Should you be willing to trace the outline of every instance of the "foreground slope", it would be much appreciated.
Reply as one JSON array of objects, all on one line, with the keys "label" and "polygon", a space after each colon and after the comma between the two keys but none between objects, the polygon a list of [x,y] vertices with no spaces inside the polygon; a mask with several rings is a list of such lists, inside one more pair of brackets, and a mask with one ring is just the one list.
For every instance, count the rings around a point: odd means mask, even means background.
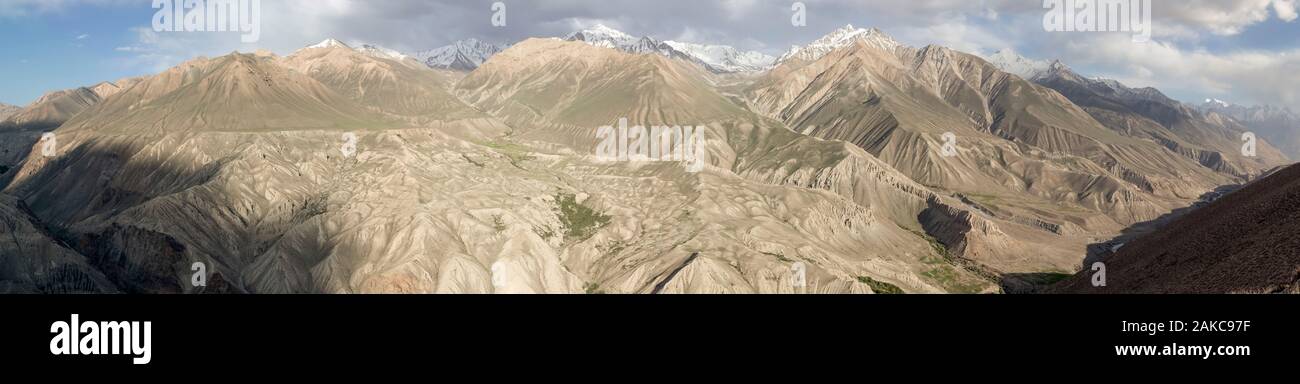
[{"label": "foreground slope", "polygon": [[1053,287],[1052,292],[1063,293],[1300,293],[1300,214],[1300,167],[1290,166],[1175,220],[1162,228],[1126,244],[1116,253],[1104,257],[1106,285],[1094,288],[1091,281],[1092,270],[1085,270]]}]

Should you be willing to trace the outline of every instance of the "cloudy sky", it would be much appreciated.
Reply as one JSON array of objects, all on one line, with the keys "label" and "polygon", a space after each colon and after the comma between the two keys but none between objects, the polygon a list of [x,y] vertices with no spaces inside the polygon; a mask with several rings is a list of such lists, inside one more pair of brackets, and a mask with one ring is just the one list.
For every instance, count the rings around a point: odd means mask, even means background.
[{"label": "cloudy sky", "polygon": [[983,55],[1006,47],[1032,59],[1059,59],[1085,74],[1117,79],[1132,86],[1153,86],[1187,102],[1213,97],[1243,104],[1275,104],[1300,110],[1300,0],[1154,0],[1153,39],[1144,43],[1133,43],[1130,33],[1044,31],[1044,0],[805,0],[807,26],[792,26],[792,0],[501,0],[506,6],[506,26],[492,25],[492,0],[262,0],[261,38],[257,43],[242,44],[238,33],[155,32],[150,24],[156,12],[150,0],[0,0],[0,102],[24,106],[46,91],[93,84],[105,80],[155,73],[189,58],[268,49],[283,55],[331,36],[346,42],[366,42],[408,52],[434,48],[465,37],[508,43],[531,37],[561,36],[599,22],[629,33],[682,41],[722,44],[778,55],[794,44],[803,44],[847,24],[879,28],[910,46],[937,44]]}]

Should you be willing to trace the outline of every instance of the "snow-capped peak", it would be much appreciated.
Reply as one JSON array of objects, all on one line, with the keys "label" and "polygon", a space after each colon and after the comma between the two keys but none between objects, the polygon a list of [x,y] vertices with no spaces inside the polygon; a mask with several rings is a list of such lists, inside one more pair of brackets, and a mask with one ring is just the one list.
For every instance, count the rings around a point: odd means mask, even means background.
[{"label": "snow-capped peak", "polygon": [[1223,108],[1229,108],[1232,104],[1218,99],[1212,98],[1208,98],[1205,100],[1205,104],[1210,105],[1216,105]]},{"label": "snow-capped peak", "polygon": [[664,43],[676,50],[684,53],[698,60],[715,72],[752,72],[764,70],[772,66],[775,61],[775,57],[754,51],[742,51],[730,46],[701,44],[671,41],[665,41]]},{"label": "snow-capped peak", "polygon": [[353,48],[353,46],[342,42],[336,39],[330,38],[316,44],[302,48],[297,52],[313,49],[340,48],[351,50],[372,57],[384,59],[396,60],[400,61],[410,57],[397,51],[376,45],[370,44],[357,43],[358,48]]},{"label": "snow-capped peak", "polygon": [[856,28],[851,23],[814,41],[806,46],[793,46],[776,61],[779,63],[796,58],[808,61],[814,61],[835,50],[852,44],[857,41],[862,41],[871,46],[887,50],[891,50],[901,45],[901,44],[878,29],[874,28],[868,29]]},{"label": "snow-capped peak", "polygon": [[304,49],[325,48],[337,47],[348,48],[352,48],[344,43],[338,40],[331,38],[329,38],[319,43],[307,47]]},{"label": "snow-capped peak", "polygon": [[470,71],[475,69],[494,55],[504,50],[507,46],[484,42],[477,39],[471,38],[457,41],[449,45],[413,54],[414,58],[430,67]]},{"label": "snow-capped peak", "polygon": [[1025,79],[1033,79],[1042,75],[1052,69],[1054,62],[1046,60],[1033,60],[1020,55],[1010,48],[1005,48],[985,57],[986,60],[1003,71],[1017,75]]},{"label": "snow-capped peak", "polygon": [[629,53],[642,54],[653,53],[694,62],[713,72],[726,73],[760,71],[769,68],[775,59],[759,52],[741,51],[729,46],[666,41],[661,41],[648,36],[639,38],[601,24],[575,32],[567,36],[564,40],[573,41],[580,41],[594,46],[621,50]]},{"label": "snow-capped peak", "polygon": [[403,60],[410,57],[395,50],[369,44],[363,44],[357,51],[370,56],[380,58],[385,58],[395,60]]},{"label": "snow-capped peak", "polygon": [[597,25],[570,34],[564,39],[570,41],[582,41],[592,45],[611,48],[619,48],[629,46],[637,43],[639,39],[633,36],[623,32],[606,26],[602,24]]}]

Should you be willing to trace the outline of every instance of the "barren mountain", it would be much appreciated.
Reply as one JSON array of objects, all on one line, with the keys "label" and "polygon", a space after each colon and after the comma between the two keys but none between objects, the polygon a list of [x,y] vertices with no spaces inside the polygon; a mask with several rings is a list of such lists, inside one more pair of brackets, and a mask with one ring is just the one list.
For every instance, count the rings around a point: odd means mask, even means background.
[{"label": "barren mountain", "polygon": [[[1021,275],[1074,272],[1092,245],[1110,240],[1125,229],[1191,204],[1220,185],[1239,183],[1284,159],[1263,144],[1258,160],[1228,154],[1240,127],[1174,105],[1158,93],[1076,78],[1080,92],[1064,94],[1003,71],[979,57],[940,47],[907,48],[879,31],[848,27],[793,52],[762,76],[726,76],[664,42],[601,30],[561,39],[529,39],[495,54],[469,73],[445,70],[374,45],[355,48],[331,39],[281,58],[268,53],[199,58],[146,78],[54,95],[24,110],[49,123],[58,144],[51,157],[39,145],[25,144],[5,176],[0,211],[19,250],[41,249],[0,263],[0,289],[26,291],[220,292],[669,293],[924,293],[1022,291]],[[608,161],[595,157],[597,129],[623,120],[630,126],[691,126],[703,131],[707,167],[692,173],[682,161]],[[191,265],[198,262],[210,273],[207,286],[191,287]]]},{"label": "barren mountain", "polygon": [[1231,118],[1270,143],[1278,145],[1280,150],[1289,157],[1295,159],[1300,159],[1300,115],[1287,108],[1272,106],[1245,106],[1233,104],[1211,99],[1196,108],[1207,115],[1215,114]]},{"label": "barren mountain", "polygon": [[[939,240],[972,259],[1003,272],[1046,271],[1073,271],[1088,245],[1113,236],[1127,226],[1157,218],[1177,208],[1185,207],[1216,187],[1245,180],[1241,173],[1218,172],[1158,143],[1108,128],[1059,93],[1005,72],[978,57],[934,45],[919,49],[880,42],[891,40],[877,32],[859,34],[846,45],[822,55],[817,61],[788,60],[742,90],[754,110],[788,124],[793,130],[824,139],[841,140],[858,145],[912,179],[965,203],[965,209],[988,216],[979,225],[1014,234],[1011,241],[984,246],[966,230],[930,230]],[[954,157],[942,156],[945,132],[955,137]],[[845,30],[826,36],[827,46],[840,46]]]},{"label": "barren mountain", "polygon": [[328,47],[302,49],[283,59],[281,64],[313,78],[330,88],[363,105],[370,106],[407,119],[450,120],[487,117],[458,100],[448,92],[450,84],[445,83],[446,79],[417,61],[404,56],[375,55],[365,50],[356,50],[344,45],[333,45]]},{"label": "barren mountain", "polygon": [[[588,145],[561,146],[504,136],[511,127],[447,115],[426,121],[395,118],[402,109],[389,104],[408,92],[432,92],[430,88],[403,88],[394,81],[345,82],[358,76],[374,79],[402,78],[405,65],[327,47],[310,49],[283,59],[240,54],[193,61],[148,79],[84,112],[56,131],[62,147],[56,157],[29,156],[6,191],[23,198],[44,224],[53,227],[118,289],[129,292],[859,292],[902,290],[906,292],[988,291],[996,286],[947,260],[922,237],[899,226],[887,211],[900,204],[921,211],[937,203],[918,186],[852,146],[798,136],[751,114],[699,83],[695,68],[655,55],[635,55],[574,43],[540,40],[504,51],[465,81],[500,80],[511,84],[481,84],[488,96],[478,102],[508,112],[535,105],[518,102],[522,96],[569,91],[576,106],[607,99],[605,107],[552,106],[538,124],[517,128],[519,134],[571,124],[606,123],[604,107],[632,118],[689,118],[719,132],[708,140],[718,166],[693,175],[676,163],[612,164],[595,161]],[[623,70],[647,86],[644,99],[614,99],[614,88],[568,89],[549,72],[521,65],[523,59],[541,67],[588,68],[577,80],[585,84]],[[212,274],[206,287],[189,287],[190,264],[203,262]],[[806,264],[807,286],[792,285],[794,263]],[[663,113],[636,113],[641,102],[655,103]],[[340,134],[351,130],[357,138],[353,155]],[[863,206],[899,195],[894,205]],[[804,166],[775,160],[799,157]],[[599,66],[594,62],[607,59],[623,65]],[[280,111],[273,120],[260,105]],[[359,83],[374,87],[350,93]]]},{"label": "barren mountain", "polygon": [[36,130],[51,129],[58,126],[83,110],[98,103],[103,97],[90,88],[82,87],[73,89],[51,92],[44,95],[29,106],[12,114],[0,124],[0,129],[15,129]]},{"label": "barren mountain", "polygon": [[475,69],[492,56],[506,48],[506,46],[493,44],[474,39],[466,39],[457,41],[446,46],[414,54],[415,59],[430,67],[463,71],[471,71]]},{"label": "barren mountain", "polygon": [[22,201],[0,193],[0,265],[0,294],[31,293],[65,294],[70,293],[111,293],[116,291],[112,284],[82,256],[61,243],[48,229],[40,223]]},{"label": "barren mountain", "polygon": [[4,121],[11,115],[21,110],[21,107],[0,103],[0,121]]},{"label": "barren mountain", "polygon": [[1255,156],[1245,156],[1242,152],[1242,136],[1248,129],[1231,119],[1203,113],[1178,101],[1172,100],[1154,88],[1133,89],[1113,80],[1091,79],[1080,76],[1061,63],[1055,63],[1035,78],[1036,82],[1057,91],[1085,110],[1099,122],[1126,136],[1157,142],[1174,152],[1191,159],[1215,171],[1248,179],[1274,167],[1288,162],[1287,158],[1265,140],[1260,139]]},{"label": "barren mountain", "polygon": [[59,126],[84,110],[136,83],[140,79],[130,78],[112,82],[103,82],[94,86],[51,92],[46,94],[28,106],[12,112],[5,118],[0,116],[0,183],[4,183],[8,178],[6,171],[15,167],[24,157],[32,146],[40,141],[43,134]]},{"label": "barren mountain", "polygon": [[1300,253],[1295,252],[1300,243],[1300,167],[1290,166],[1175,220],[1157,231],[1125,244],[1118,252],[1101,259],[1105,266],[1105,286],[1093,286],[1093,270],[1086,269],[1053,287],[1052,291],[1062,293],[1300,293]]},{"label": "barren mountain", "polygon": [[[875,252],[864,260],[857,250],[848,252],[809,244],[805,251],[788,244],[803,244],[808,235],[789,235],[777,225],[760,237],[766,245],[727,246],[737,253],[702,253],[701,258],[741,258],[742,265],[772,262],[761,255],[783,247],[781,261],[807,260],[810,254],[821,254],[834,264],[871,263],[873,259],[903,264],[913,272],[899,276],[872,277],[885,281],[929,281],[948,290],[978,291],[988,284],[946,258],[946,254],[931,247],[917,218],[924,214],[938,217],[965,214],[950,207],[945,201],[863,151],[845,143],[817,140],[790,131],[777,122],[756,115],[709,87],[694,66],[652,54],[633,55],[610,49],[553,40],[534,39],[523,42],[500,54],[461,82],[458,90],[478,106],[516,126],[537,127],[519,134],[521,139],[558,145],[582,153],[593,153],[596,128],[627,118],[630,125],[684,125],[707,126],[711,170],[744,178],[728,183],[747,190],[764,184],[769,198],[807,194],[804,188],[830,191],[869,211],[875,238],[866,241]],[[704,223],[719,221],[739,225],[759,217],[735,216],[741,212],[704,210],[693,215]],[[833,208],[835,212],[851,212],[857,208],[831,206],[806,208],[794,217],[842,216],[822,210]],[[833,231],[854,238],[862,230],[852,226]],[[747,216],[781,214],[764,212],[763,205],[755,205]],[[690,185],[709,181],[702,177],[673,181]],[[791,221],[798,233],[807,231]],[[697,235],[701,241],[720,241]],[[858,219],[846,218],[838,221],[850,223]],[[724,238],[748,238],[738,234]]]}]

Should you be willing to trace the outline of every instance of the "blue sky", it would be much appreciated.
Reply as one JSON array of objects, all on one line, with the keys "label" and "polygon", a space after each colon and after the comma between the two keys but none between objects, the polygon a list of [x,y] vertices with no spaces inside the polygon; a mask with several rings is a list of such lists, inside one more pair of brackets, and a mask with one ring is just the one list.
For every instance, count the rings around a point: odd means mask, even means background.
[{"label": "blue sky", "polygon": [[1154,86],[1175,97],[1189,102],[1214,97],[1244,104],[1270,103],[1300,110],[1300,21],[1296,21],[1297,0],[1155,0],[1154,41],[1138,45],[1125,34],[1044,32],[1041,22],[1044,13],[1041,0],[806,0],[808,26],[790,26],[791,0],[608,0],[602,1],[560,0],[539,1],[507,0],[507,27],[490,26],[490,1],[263,0],[262,39],[255,44],[242,44],[237,33],[157,33],[149,27],[155,11],[148,0],[0,0],[0,40],[6,53],[0,59],[0,102],[24,106],[45,92],[154,73],[198,55],[216,56],[236,50],[248,52],[262,47],[283,54],[331,36],[349,42],[364,41],[408,52],[436,47],[466,37],[509,43],[528,37],[560,36],[586,25],[603,23],[633,34],[695,42],[727,44],[777,55],[793,44],[803,44],[841,26],[876,27],[910,45],[938,44],[982,55],[1006,47],[1032,59],[1060,59],[1082,73],[1118,79],[1132,86]]}]

